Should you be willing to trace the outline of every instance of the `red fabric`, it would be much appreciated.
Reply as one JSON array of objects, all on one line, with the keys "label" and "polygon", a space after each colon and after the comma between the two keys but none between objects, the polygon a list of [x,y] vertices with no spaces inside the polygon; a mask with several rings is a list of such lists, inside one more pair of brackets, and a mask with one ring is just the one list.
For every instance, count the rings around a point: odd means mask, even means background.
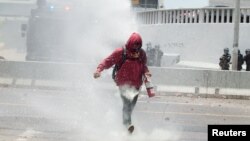
[{"label": "red fabric", "polygon": [[[148,68],[146,64],[147,60],[145,51],[142,48],[140,51],[140,57],[135,59],[131,58],[130,51],[133,47],[133,43],[138,42],[142,45],[142,41],[140,35],[136,33],[133,33],[128,40],[125,46],[126,48],[126,59],[118,71],[115,80],[117,85],[119,86],[126,85],[133,86],[138,89],[140,88],[142,84],[142,80],[144,73],[149,72]],[[123,48],[121,47],[122,48],[117,48],[113,53],[106,58],[98,65],[97,70],[99,72],[103,71],[104,69],[108,69],[114,65],[117,64],[121,64],[122,60]]]},{"label": "red fabric", "polygon": [[133,48],[133,44],[135,43],[139,43],[141,47],[142,45],[142,41],[141,36],[137,33],[133,33],[128,40],[126,44],[126,47],[127,51],[131,51]]}]

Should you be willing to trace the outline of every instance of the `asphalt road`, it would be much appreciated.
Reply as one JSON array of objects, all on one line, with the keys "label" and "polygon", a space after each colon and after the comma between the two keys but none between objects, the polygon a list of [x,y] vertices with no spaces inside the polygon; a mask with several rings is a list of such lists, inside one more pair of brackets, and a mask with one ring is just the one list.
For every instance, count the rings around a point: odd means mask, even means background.
[{"label": "asphalt road", "polygon": [[83,90],[67,90],[63,91],[55,90],[46,90],[15,88],[0,88],[0,141],[91,141],[99,141],[103,140],[116,141],[191,141],[207,141],[207,124],[250,124],[250,100],[221,99],[186,97],[181,95],[175,96],[167,96],[148,98],[144,95],[140,96],[133,115],[133,122],[136,128],[133,136],[128,136],[122,126],[121,113],[122,104],[119,95],[116,90],[112,91],[103,89],[95,89],[95,87],[88,86]]}]

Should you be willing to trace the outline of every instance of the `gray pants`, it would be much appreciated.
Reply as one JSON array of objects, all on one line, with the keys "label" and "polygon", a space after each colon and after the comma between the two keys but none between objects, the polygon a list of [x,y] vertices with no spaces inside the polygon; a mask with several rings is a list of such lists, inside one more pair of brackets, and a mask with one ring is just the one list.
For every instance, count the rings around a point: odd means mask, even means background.
[{"label": "gray pants", "polygon": [[127,88],[120,88],[121,100],[122,98],[123,106],[123,124],[127,127],[132,124],[131,117],[132,113],[137,101],[139,93],[139,90],[132,89],[125,87]]}]

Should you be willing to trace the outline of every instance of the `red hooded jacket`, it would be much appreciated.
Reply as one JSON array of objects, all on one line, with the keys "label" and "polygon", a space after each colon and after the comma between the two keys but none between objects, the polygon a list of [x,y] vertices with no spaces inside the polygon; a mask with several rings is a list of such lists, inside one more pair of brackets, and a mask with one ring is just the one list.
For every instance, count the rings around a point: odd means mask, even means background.
[{"label": "red hooded jacket", "polygon": [[108,69],[114,65],[117,64],[120,66],[119,70],[117,72],[115,80],[117,85],[119,86],[126,85],[133,86],[138,89],[140,88],[143,82],[143,77],[145,73],[149,72],[147,65],[147,59],[145,51],[142,49],[139,50],[140,54],[139,58],[135,58],[137,59],[131,57],[131,52],[133,48],[134,43],[138,43],[142,46],[142,41],[141,36],[137,33],[133,33],[128,40],[125,46],[126,50],[126,59],[124,63],[122,64],[123,58],[122,60],[123,53],[123,49],[122,47],[118,48],[110,55],[106,58],[98,65],[97,70],[99,72],[103,71],[104,69]]}]

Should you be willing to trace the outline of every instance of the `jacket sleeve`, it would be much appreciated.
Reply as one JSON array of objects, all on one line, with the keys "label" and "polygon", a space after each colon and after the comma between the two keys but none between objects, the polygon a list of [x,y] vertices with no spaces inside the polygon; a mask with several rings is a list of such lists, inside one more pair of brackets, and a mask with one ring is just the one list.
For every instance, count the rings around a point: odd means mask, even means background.
[{"label": "jacket sleeve", "polygon": [[102,72],[104,69],[108,69],[114,65],[115,64],[117,64],[122,57],[122,48],[119,48],[117,49],[108,56],[108,57],[101,61],[102,62],[98,65],[97,70],[98,72]]}]

